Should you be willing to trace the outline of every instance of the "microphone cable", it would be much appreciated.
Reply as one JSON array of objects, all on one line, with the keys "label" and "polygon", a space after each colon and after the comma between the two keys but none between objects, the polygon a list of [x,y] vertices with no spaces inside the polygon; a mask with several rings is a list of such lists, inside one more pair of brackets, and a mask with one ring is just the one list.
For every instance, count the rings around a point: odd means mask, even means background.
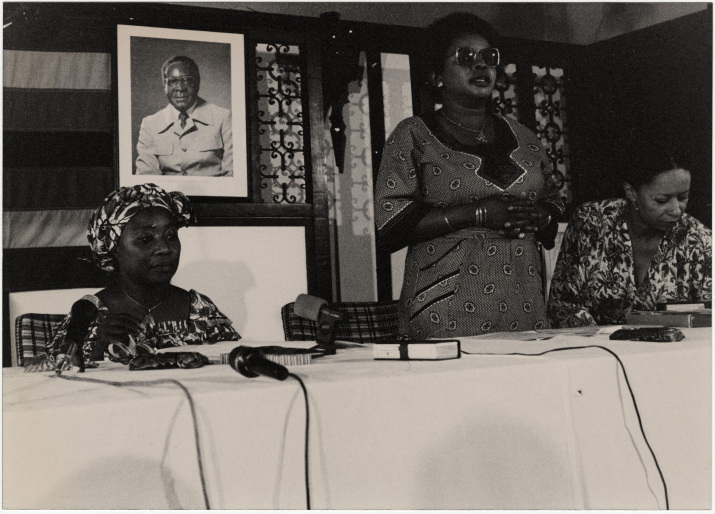
[{"label": "microphone cable", "polygon": [[605,351],[613,356],[618,363],[623,374],[632,401],[637,418],[641,434],[649,450],[654,462],[662,483],[665,501],[665,506],[666,510],[670,510],[668,492],[666,482],[656,456],[650,444],[646,435],[634,393],[627,375],[625,367],[619,356],[614,352],[608,348],[600,345],[587,345],[583,346],[565,347],[556,348],[537,353],[521,353],[517,352],[507,353],[491,353],[469,352],[462,350],[461,353],[468,355],[483,355],[506,356],[512,355],[521,356],[542,356],[546,354],[562,351],[579,350],[587,348],[596,348]]},{"label": "microphone cable", "polygon": [[148,381],[143,381],[139,380],[135,381],[117,382],[83,377],[79,377],[63,375],[53,375],[64,380],[86,382],[109,385],[117,387],[146,386],[150,386],[162,384],[170,384],[179,387],[185,395],[188,401],[193,425],[195,444],[202,491],[206,510],[211,510],[207,489],[204,470],[196,410],[193,398],[189,390],[181,383],[177,380],[173,379],[160,379]]},{"label": "microphone cable", "polygon": [[305,425],[304,461],[305,485],[307,510],[311,510],[310,484],[309,477],[309,428],[310,424],[309,409],[309,404],[307,390],[301,378],[293,373],[289,373],[288,376],[293,378],[298,381],[302,389],[305,403],[306,420]]}]

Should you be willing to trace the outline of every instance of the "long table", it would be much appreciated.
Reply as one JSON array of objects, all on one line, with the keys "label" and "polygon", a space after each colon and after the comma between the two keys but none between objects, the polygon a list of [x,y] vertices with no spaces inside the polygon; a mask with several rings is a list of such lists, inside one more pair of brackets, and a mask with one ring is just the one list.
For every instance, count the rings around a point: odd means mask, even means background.
[{"label": "long table", "polygon": [[[684,329],[686,340],[676,343],[644,343],[608,340],[606,334],[589,337],[562,334],[544,341],[462,339],[463,358],[445,361],[374,361],[370,348],[350,348],[289,370],[302,378],[308,392],[310,412],[308,468],[311,508],[321,509],[665,509],[665,480],[670,509],[709,509],[711,505],[711,329]],[[119,364],[104,362],[97,368],[68,376],[98,379],[112,384],[66,380],[49,373],[23,373],[22,369],[3,369],[3,508],[10,509],[204,509],[306,509],[305,452],[306,413],[301,385],[291,377],[282,382],[263,377],[248,379],[222,364],[191,370],[131,371]],[[597,345],[606,347],[620,356],[633,392],[637,413],[618,360]],[[537,356],[499,355],[509,353],[534,353],[571,346],[589,346]],[[193,404],[198,438],[194,430]]]}]

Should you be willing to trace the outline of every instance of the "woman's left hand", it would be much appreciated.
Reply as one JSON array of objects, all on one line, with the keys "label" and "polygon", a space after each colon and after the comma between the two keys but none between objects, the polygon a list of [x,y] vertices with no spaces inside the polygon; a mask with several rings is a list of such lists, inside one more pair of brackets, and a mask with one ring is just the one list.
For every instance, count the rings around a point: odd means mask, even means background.
[{"label": "woman's left hand", "polygon": [[504,223],[503,228],[498,232],[502,235],[515,238],[523,238],[525,233],[531,233],[536,232],[539,215],[536,207],[533,201],[523,197],[510,199],[507,209],[509,219]]},{"label": "woman's left hand", "polygon": [[521,197],[511,200],[508,209],[511,219],[504,224],[504,229],[500,231],[500,234],[510,237],[524,237],[523,234],[528,233],[532,233],[547,226],[551,220],[551,216],[548,210],[543,205],[537,204],[531,200]]}]

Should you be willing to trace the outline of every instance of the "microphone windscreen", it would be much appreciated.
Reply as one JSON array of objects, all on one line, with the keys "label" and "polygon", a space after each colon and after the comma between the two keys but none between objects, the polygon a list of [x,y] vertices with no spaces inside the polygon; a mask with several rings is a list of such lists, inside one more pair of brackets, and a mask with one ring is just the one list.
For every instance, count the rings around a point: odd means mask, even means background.
[{"label": "microphone windscreen", "polygon": [[82,298],[73,304],[71,311],[72,317],[71,323],[73,322],[83,324],[89,324],[98,311],[99,299],[92,295],[87,295]]},{"label": "microphone windscreen", "polygon": [[[81,308],[90,310],[98,310],[101,304],[100,300],[97,296],[93,295],[85,295],[73,305],[73,313],[75,308],[79,304],[83,306],[79,308]],[[93,309],[85,302],[91,303],[95,307]]]},{"label": "microphone windscreen", "polygon": [[86,336],[90,325],[97,314],[100,301],[95,295],[87,295],[74,303],[71,310],[71,318],[68,324],[64,342],[61,347],[61,353],[65,353],[72,342],[81,344]]},{"label": "microphone windscreen", "polygon": [[296,299],[294,306],[294,312],[297,316],[314,321],[318,321],[321,309],[327,305],[327,301],[317,297],[305,294],[300,294]]}]

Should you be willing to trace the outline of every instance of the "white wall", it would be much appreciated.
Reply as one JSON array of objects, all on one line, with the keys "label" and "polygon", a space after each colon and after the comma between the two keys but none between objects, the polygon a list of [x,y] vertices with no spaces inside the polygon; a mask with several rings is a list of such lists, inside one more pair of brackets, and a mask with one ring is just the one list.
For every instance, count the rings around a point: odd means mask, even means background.
[{"label": "white wall", "polygon": [[172,282],[176,285],[188,289],[192,288],[208,296],[232,322],[244,340],[271,341],[284,341],[280,311],[284,304],[294,301],[299,293],[307,293],[307,267],[305,245],[305,229],[301,227],[242,227],[192,227],[181,230],[182,253],[180,266]]},{"label": "white wall", "polygon": [[[384,114],[385,135],[388,137],[400,121],[414,114],[412,100],[409,56],[400,54],[392,54],[382,53],[381,58],[383,80]],[[392,295],[393,299],[399,299],[404,277],[404,263],[408,249],[404,248],[391,254],[391,265]]]}]

